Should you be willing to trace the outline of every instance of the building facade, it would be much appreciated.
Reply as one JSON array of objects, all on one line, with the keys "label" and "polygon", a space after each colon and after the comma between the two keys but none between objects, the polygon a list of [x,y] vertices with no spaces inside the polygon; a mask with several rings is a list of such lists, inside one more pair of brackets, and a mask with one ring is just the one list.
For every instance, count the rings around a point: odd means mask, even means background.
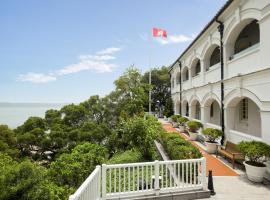
[{"label": "building facade", "polygon": [[270,144],[270,0],[229,0],[185,51],[172,65],[170,70],[171,80],[171,92],[174,105],[174,112],[200,121],[207,127],[213,127],[223,129],[225,133],[225,139],[238,144],[241,140],[256,140],[263,141]]}]

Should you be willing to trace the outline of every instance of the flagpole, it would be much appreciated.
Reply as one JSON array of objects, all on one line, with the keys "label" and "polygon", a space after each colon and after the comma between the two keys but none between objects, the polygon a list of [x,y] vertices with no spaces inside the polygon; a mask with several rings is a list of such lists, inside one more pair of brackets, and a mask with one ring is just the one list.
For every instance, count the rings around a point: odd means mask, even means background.
[{"label": "flagpole", "polygon": [[[150,84],[149,93],[149,114],[151,114],[151,65],[150,65],[149,78],[149,86]],[[150,64],[150,59],[149,58],[149,62]]]}]

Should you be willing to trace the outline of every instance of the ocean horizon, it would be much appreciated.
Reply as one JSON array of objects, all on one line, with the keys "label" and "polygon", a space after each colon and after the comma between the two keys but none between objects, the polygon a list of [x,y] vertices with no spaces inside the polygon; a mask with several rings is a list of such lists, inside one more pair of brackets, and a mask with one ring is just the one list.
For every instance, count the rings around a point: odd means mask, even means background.
[{"label": "ocean horizon", "polygon": [[45,117],[45,112],[50,109],[55,109],[59,110],[60,109],[65,105],[70,104],[68,103],[20,103],[4,102],[0,102],[0,124],[5,124],[9,126],[9,127],[13,129],[19,126],[25,122],[29,117],[34,116],[41,117]]}]

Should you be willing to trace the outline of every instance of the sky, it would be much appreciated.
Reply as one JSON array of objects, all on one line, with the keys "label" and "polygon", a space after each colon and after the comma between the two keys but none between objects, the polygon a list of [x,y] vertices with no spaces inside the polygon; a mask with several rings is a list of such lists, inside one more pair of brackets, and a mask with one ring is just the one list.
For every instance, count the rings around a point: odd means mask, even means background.
[{"label": "sky", "polygon": [[[58,103],[76,103],[86,100],[92,95],[104,96],[114,89],[114,82],[129,66],[133,64],[143,72],[151,67],[168,66],[172,64],[223,5],[226,0],[98,0],[7,0],[0,3],[0,102],[35,102]],[[153,39],[152,34],[152,27],[165,29],[168,35],[167,39]]]}]

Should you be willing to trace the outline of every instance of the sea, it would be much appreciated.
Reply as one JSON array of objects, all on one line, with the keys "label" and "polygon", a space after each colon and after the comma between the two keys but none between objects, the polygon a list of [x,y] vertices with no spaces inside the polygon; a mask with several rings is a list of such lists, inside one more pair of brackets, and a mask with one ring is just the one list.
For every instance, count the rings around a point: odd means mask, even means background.
[{"label": "sea", "polygon": [[45,112],[50,109],[56,109],[58,110],[62,108],[62,107],[67,104],[53,103],[0,103],[0,124],[5,124],[9,126],[9,127],[13,129],[22,124],[31,116],[45,117]]}]

